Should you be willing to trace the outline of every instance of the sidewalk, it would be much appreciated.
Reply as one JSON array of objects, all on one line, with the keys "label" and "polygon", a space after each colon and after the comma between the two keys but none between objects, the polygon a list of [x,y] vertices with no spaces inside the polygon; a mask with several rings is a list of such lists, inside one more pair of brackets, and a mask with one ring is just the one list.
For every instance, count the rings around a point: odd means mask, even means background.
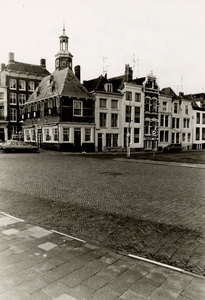
[{"label": "sidewalk", "polygon": [[55,231],[50,231],[35,225],[29,224],[21,220],[0,212],[0,300],[19,300],[27,299],[46,300],[52,299],[61,300],[109,300],[113,299],[126,300],[186,300],[190,299],[197,300],[205,300],[205,278],[171,268],[168,266],[159,265],[137,258],[120,254],[104,248],[87,243],[74,237],[66,236]]}]

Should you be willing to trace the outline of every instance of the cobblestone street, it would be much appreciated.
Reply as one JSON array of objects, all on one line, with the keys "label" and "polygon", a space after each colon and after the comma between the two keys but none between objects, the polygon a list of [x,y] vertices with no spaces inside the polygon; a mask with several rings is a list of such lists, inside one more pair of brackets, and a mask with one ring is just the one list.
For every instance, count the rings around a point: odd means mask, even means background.
[{"label": "cobblestone street", "polygon": [[0,210],[4,212],[45,228],[59,231],[123,253],[133,254],[167,264],[201,275],[205,275],[205,192],[204,181],[205,169],[198,168],[182,167],[175,165],[162,165],[139,162],[115,160],[101,160],[82,155],[82,157],[63,153],[51,152],[45,152],[34,154],[6,154],[0,151]]}]

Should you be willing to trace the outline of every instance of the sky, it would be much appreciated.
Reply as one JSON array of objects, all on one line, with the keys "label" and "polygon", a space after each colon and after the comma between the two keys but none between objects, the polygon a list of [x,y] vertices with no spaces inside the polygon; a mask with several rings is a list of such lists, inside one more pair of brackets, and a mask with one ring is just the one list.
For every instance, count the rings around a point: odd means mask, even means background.
[{"label": "sky", "polygon": [[63,32],[63,22],[65,26],[66,34],[69,38],[68,50],[73,54],[73,66],[81,65],[81,82],[99,77],[107,71],[108,78],[124,75],[125,64],[129,64],[133,69],[133,77],[144,77],[152,72],[157,78],[160,89],[171,86],[175,93],[184,92],[185,94],[205,92],[205,39],[202,34],[205,27],[205,0],[93,0],[0,0],[1,23],[0,30],[1,41],[0,52],[0,63],[8,63],[8,52],[13,52],[15,61],[40,65],[40,59],[45,57],[47,70],[52,73],[55,68],[55,56],[60,49],[59,38]]}]

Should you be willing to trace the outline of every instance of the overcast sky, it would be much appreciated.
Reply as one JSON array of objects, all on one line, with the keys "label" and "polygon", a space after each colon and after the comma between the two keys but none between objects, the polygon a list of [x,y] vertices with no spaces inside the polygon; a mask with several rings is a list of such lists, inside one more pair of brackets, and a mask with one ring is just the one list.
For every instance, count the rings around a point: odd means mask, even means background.
[{"label": "overcast sky", "polygon": [[1,43],[0,52],[0,63],[8,63],[8,53],[13,52],[16,61],[35,64],[39,64],[41,58],[45,58],[48,71],[52,73],[55,68],[55,56],[60,49],[59,38],[63,31],[63,22],[65,22],[66,34],[69,38],[69,50],[73,56],[73,66],[81,65],[81,81],[95,78],[103,74],[103,70],[107,69],[108,77],[123,75],[126,63],[133,67],[133,77],[143,77],[152,71],[158,79],[160,89],[170,86],[176,93],[182,91],[186,94],[205,92],[205,78],[204,74],[205,66],[205,38],[203,34],[205,26],[205,0],[0,0],[1,23],[0,30]]}]

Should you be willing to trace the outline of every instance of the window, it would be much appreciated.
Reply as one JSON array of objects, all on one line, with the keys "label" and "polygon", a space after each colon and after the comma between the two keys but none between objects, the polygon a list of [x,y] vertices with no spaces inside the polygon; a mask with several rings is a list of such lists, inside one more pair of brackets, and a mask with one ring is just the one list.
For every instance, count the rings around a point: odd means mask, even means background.
[{"label": "window", "polygon": [[28,84],[28,90],[30,91],[34,91],[35,89],[35,83],[33,81],[29,81]]},{"label": "window", "polygon": [[126,100],[128,101],[132,101],[132,92],[128,92],[127,90],[126,95]]},{"label": "window", "polygon": [[131,120],[131,106],[126,106],[126,111],[125,122],[129,122],[130,124]]},{"label": "window", "polygon": [[197,113],[197,121],[196,119],[197,122],[195,123],[200,124],[200,113]]},{"label": "window", "polygon": [[164,115],[161,115],[160,118],[160,126],[163,127],[164,125]]},{"label": "window", "polygon": [[105,87],[106,91],[112,93],[113,89],[112,88],[112,84],[108,83],[104,85],[106,86]]},{"label": "window", "polygon": [[50,141],[51,139],[50,134],[50,130],[48,129],[44,129],[45,142],[46,141]]},{"label": "window", "polygon": [[145,134],[150,134],[150,122],[149,121],[145,121]]},{"label": "window", "polygon": [[30,133],[28,129],[26,130],[25,131],[25,139],[26,141],[30,141]]},{"label": "window", "polygon": [[151,127],[151,134],[153,130],[154,131],[155,131],[157,127],[157,122],[153,121],[150,123]]},{"label": "window", "polygon": [[175,118],[172,118],[172,128],[175,128]]},{"label": "window", "polygon": [[26,101],[26,95],[24,94],[19,94],[18,98],[19,96],[19,104],[21,105],[25,103]]},{"label": "window", "polygon": [[19,80],[19,90],[26,90],[26,81],[24,80]]},{"label": "window", "polygon": [[10,104],[16,105],[17,104],[17,100],[16,95],[15,93],[11,93],[10,96]]},{"label": "window", "polygon": [[85,128],[85,142],[90,142],[91,140],[91,129],[89,128]]},{"label": "window", "polygon": [[135,107],[135,123],[140,123],[140,107]]},{"label": "window", "polygon": [[164,140],[164,131],[160,131],[160,142],[163,142]]},{"label": "window", "polygon": [[163,101],[163,106],[162,110],[165,111],[167,111],[167,102],[165,101]]},{"label": "window", "polygon": [[196,140],[200,140],[200,128],[196,128]]},{"label": "window", "polygon": [[175,141],[175,133],[172,133],[172,143],[176,142]]},{"label": "window", "polygon": [[13,135],[17,134],[17,126],[11,126],[10,129],[10,134],[12,138],[12,134]]},{"label": "window", "polygon": [[189,128],[190,119],[187,119],[187,128]]},{"label": "window", "polygon": [[53,141],[58,141],[58,128],[52,128],[52,133]]},{"label": "window", "polygon": [[117,147],[118,145],[118,134],[106,134],[106,147]]},{"label": "window", "polygon": [[145,100],[145,111],[149,112],[150,110],[150,99],[151,101],[150,97],[146,97]]},{"label": "window", "polygon": [[165,131],[165,142],[168,142],[169,140],[169,131]]},{"label": "window", "polygon": [[186,122],[186,118],[184,118],[183,122],[184,126],[182,127],[186,128],[187,123]]},{"label": "window", "polygon": [[202,140],[205,140],[205,128],[202,128]]},{"label": "window", "polygon": [[100,99],[100,108],[106,108],[107,106],[107,99]]},{"label": "window", "polygon": [[202,124],[205,124],[205,113],[203,113],[202,116]]},{"label": "window", "polygon": [[111,108],[114,109],[118,109],[118,100],[111,100]]},{"label": "window", "polygon": [[179,143],[179,133],[176,133],[176,143]]},{"label": "window", "polygon": [[177,113],[178,111],[178,104],[176,103],[174,103],[174,113]]},{"label": "window", "polygon": [[152,99],[152,111],[150,112],[155,113],[157,112],[157,100],[156,99]]},{"label": "window", "polygon": [[177,118],[176,121],[176,128],[179,128],[179,118]]},{"label": "window", "polygon": [[134,128],[134,143],[139,143],[139,137],[140,129],[138,128]]},{"label": "window", "polygon": [[141,102],[141,94],[139,93],[135,93],[135,102]]},{"label": "window", "polygon": [[185,114],[189,115],[188,114],[188,105],[185,105]]},{"label": "window", "polygon": [[16,80],[14,79],[10,79],[10,89],[16,89],[17,87]]},{"label": "window", "polygon": [[12,121],[16,122],[17,120],[17,110],[16,109],[12,109],[11,107],[10,114],[10,121]]},{"label": "window", "polygon": [[63,128],[63,141],[69,141],[70,133],[70,128]]},{"label": "window", "polygon": [[111,114],[111,127],[118,127],[118,114]]},{"label": "window", "polygon": [[182,142],[185,142],[185,135],[186,137],[185,133],[182,133]]},{"label": "window", "polygon": [[188,133],[187,138],[187,142],[190,142],[191,140],[191,133]]},{"label": "window", "polygon": [[165,115],[165,127],[168,127],[168,122],[169,116],[167,115]]},{"label": "window", "polygon": [[0,105],[0,119],[4,119],[4,106]]},{"label": "window", "polygon": [[74,101],[74,113],[73,111],[74,116],[82,116],[82,102],[80,101]]},{"label": "window", "polygon": [[106,127],[107,123],[106,121],[107,117],[107,114],[105,113],[100,113],[100,127]]},{"label": "window", "polygon": [[36,136],[35,135],[35,129],[32,129],[31,132],[31,137],[32,141],[35,141]]}]

